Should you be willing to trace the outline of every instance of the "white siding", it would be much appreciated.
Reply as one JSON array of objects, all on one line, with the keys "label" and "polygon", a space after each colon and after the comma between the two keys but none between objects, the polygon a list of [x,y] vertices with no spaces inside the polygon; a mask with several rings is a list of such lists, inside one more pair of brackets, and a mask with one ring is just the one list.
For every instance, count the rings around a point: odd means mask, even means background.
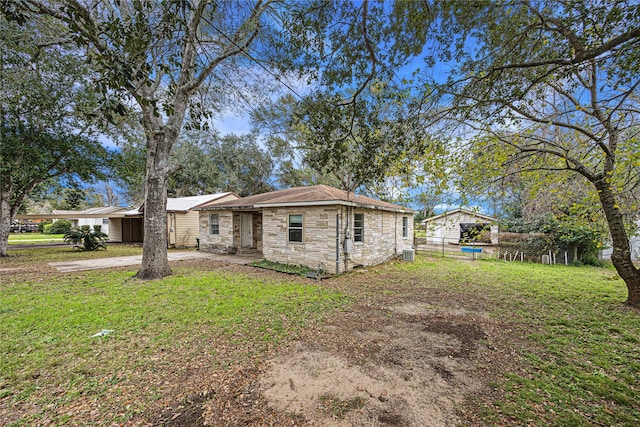
[{"label": "white siding", "polygon": [[109,220],[108,233],[106,232],[109,236],[109,242],[122,242],[122,218],[110,218]]},{"label": "white siding", "polygon": [[[442,243],[444,238],[444,243],[458,243],[460,236],[460,223],[491,223],[488,219],[464,212],[455,212],[455,213],[437,218],[431,221],[427,221],[422,227],[426,227],[426,237],[428,243]],[[497,226],[491,226],[491,240],[494,241],[494,235],[497,239]]]},{"label": "white siding", "polygon": [[109,234],[109,225],[107,224],[103,224],[105,218],[80,218],[76,221],[78,221],[78,228],[79,228],[84,225],[88,225],[93,229],[95,224],[96,225],[100,225],[101,227],[101,232],[106,233],[104,234]]}]

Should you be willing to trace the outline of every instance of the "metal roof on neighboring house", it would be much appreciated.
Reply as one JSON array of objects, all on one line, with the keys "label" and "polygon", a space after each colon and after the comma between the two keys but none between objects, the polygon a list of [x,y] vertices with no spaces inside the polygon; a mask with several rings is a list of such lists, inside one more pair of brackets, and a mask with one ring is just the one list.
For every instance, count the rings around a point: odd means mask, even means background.
[{"label": "metal roof on neighboring house", "polygon": [[[143,206],[139,209],[133,209],[126,207],[106,206],[77,211],[69,210],[55,210],[50,214],[37,214],[17,215],[15,219],[57,219],[64,218],[68,219],[85,218],[111,218],[134,217],[139,217],[143,215]],[[215,201],[231,195],[236,196],[230,192],[222,192],[213,194],[175,198],[167,198],[167,212],[187,212],[195,207],[205,203],[214,203]]]},{"label": "metal roof on neighboring house", "polygon": [[496,219],[490,216],[482,214],[478,212],[472,210],[461,208],[459,208],[454,210],[446,212],[423,220],[420,224],[423,224],[442,218],[458,213],[465,213],[469,215],[475,216],[489,221],[496,221]]},{"label": "metal roof on neighboring house", "polygon": [[188,211],[199,205],[207,203],[211,203],[226,196],[234,194],[230,192],[221,192],[223,193],[207,194],[209,195],[192,196],[177,198],[167,198],[167,211]]},{"label": "metal roof on neighboring house", "polygon": [[130,209],[128,207],[108,206],[103,207],[96,207],[78,211],[70,210],[53,210],[51,215],[77,215],[81,216],[86,215],[108,215],[112,213],[126,211]]},{"label": "metal roof on neighboring house", "polygon": [[72,210],[54,210],[49,214],[20,214],[16,215],[15,219],[27,219],[31,220],[38,219],[68,219],[91,218],[106,218],[123,217],[130,208],[128,207],[107,206],[105,207],[99,207],[76,211]]},{"label": "metal roof on neighboring house", "polygon": [[[166,212],[187,212],[198,206],[208,203],[214,203],[218,200],[231,195],[236,196],[231,192],[223,192],[219,193],[195,196],[189,196],[177,198],[167,198],[167,203]],[[144,211],[144,204],[139,209],[130,211],[125,213],[125,216],[131,216],[142,215]]]},{"label": "metal roof on neighboring house", "polygon": [[255,209],[269,207],[302,206],[327,205],[335,204],[385,210],[399,212],[413,213],[412,209],[349,192],[325,185],[316,185],[307,187],[297,187],[249,196],[226,202],[201,205],[196,210],[246,209]]}]

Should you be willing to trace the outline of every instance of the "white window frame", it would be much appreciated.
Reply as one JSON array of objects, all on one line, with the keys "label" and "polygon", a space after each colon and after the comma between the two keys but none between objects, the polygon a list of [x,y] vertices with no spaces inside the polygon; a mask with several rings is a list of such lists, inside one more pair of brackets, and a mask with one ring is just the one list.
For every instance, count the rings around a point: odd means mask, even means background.
[{"label": "white window frame", "polygon": [[[219,214],[209,214],[209,234],[212,235],[219,235],[220,233]],[[214,224],[216,228],[214,231]]]},{"label": "white window frame", "polygon": [[[303,243],[304,239],[304,214],[300,213],[295,213],[291,214],[288,214],[288,219],[287,223],[288,227],[287,232],[287,241],[290,243]],[[291,230],[300,230],[300,240],[291,240]],[[300,218],[300,226],[291,227],[291,218],[295,216]]]},{"label": "white window frame", "polygon": [[403,216],[402,219],[402,237],[404,238],[408,238],[408,218],[407,216]]},{"label": "white window frame", "polygon": [[[364,241],[365,218],[365,214],[363,213],[354,213],[353,237],[354,244],[355,243],[363,243]],[[358,220],[357,219],[358,215],[359,216],[361,217],[360,226],[356,225]],[[356,230],[360,230],[359,236]]]}]

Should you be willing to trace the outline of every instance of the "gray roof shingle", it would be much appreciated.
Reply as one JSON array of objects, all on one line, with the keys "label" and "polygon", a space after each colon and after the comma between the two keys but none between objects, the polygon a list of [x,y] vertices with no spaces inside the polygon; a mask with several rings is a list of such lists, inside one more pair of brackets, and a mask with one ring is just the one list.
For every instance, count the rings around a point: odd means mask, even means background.
[{"label": "gray roof shingle", "polygon": [[255,209],[263,207],[284,206],[323,205],[335,204],[350,205],[391,211],[413,213],[411,209],[390,203],[359,195],[332,187],[324,185],[316,185],[307,187],[296,187],[240,198],[232,201],[212,204],[205,204],[196,209],[201,210],[246,209]]}]

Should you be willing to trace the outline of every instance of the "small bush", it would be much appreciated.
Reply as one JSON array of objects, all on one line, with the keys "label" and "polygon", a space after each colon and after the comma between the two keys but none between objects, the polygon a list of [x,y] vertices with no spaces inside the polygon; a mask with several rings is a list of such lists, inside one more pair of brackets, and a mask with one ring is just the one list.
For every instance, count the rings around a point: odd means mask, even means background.
[{"label": "small bush", "polygon": [[101,231],[102,225],[94,225],[93,228],[96,233],[101,233]]},{"label": "small bush", "polygon": [[52,234],[51,230],[53,226],[53,224],[49,223],[47,223],[43,225],[43,233],[46,234]]},{"label": "small bush", "polygon": [[83,225],[83,229],[72,229],[66,232],[65,231],[64,240],[67,243],[82,243],[83,246],[74,246],[77,248],[86,251],[95,251],[101,249],[106,249],[105,243],[107,239],[107,235],[103,233],[91,231],[89,225],[85,230]]},{"label": "small bush", "polygon": [[580,261],[582,265],[588,265],[598,267],[604,267],[605,265],[604,263],[595,256],[590,254],[583,256]]},{"label": "small bush", "polygon": [[[42,222],[38,223],[38,232],[41,233],[50,234],[45,231],[45,228],[48,224],[49,226],[51,225],[51,221],[40,221]],[[50,230],[50,227],[49,228]]]},{"label": "small bush", "polygon": [[264,260],[255,262],[251,265],[258,267],[285,273],[297,275],[304,277],[308,274],[316,273],[317,271],[304,266],[288,264],[284,264],[271,261]]},{"label": "small bush", "polygon": [[68,221],[64,219],[61,219],[54,221],[50,230],[50,234],[63,234],[71,230],[71,223]]},{"label": "small bush", "polygon": [[91,228],[90,225],[82,225],[81,227],[80,225],[80,230],[84,232],[89,232]]}]

